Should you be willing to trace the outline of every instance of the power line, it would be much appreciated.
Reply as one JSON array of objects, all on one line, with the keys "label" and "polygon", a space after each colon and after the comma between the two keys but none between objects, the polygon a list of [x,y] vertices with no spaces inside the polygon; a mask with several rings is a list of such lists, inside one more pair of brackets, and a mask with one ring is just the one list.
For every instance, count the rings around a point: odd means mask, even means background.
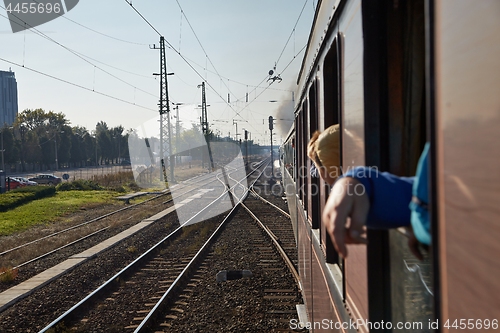
[{"label": "power line", "polygon": [[115,37],[108,35],[86,26],[73,20],[66,17],[67,16],[61,16],[65,19],[73,23],[82,27],[95,33],[111,39],[125,43],[136,45],[145,46],[149,45],[144,43],[139,43],[125,40]]},{"label": "power line", "polygon": [[[151,76],[144,75],[142,74],[136,73],[126,70],[108,64],[103,62],[96,59],[83,54],[77,51],[73,51],[76,53],[84,57],[94,61],[101,64],[122,72],[137,76],[138,76],[150,79],[155,79]],[[148,44],[143,44],[146,45]]]},{"label": "power line", "polygon": [[[274,81],[270,83],[269,86],[264,89],[259,95],[255,96],[253,100],[250,102],[241,110],[236,114],[238,115],[242,112],[268,89],[274,82]],[[301,48],[301,49],[286,66],[283,70],[279,75],[281,75],[290,65],[302,51],[306,48],[307,44]]]},{"label": "power line", "polygon": [[304,10],[306,5],[309,0],[306,0],[297,20],[287,41],[284,46],[278,59],[275,64],[277,65],[279,62],[290,40],[293,35]]},{"label": "power line", "polygon": [[[157,96],[135,86],[116,76],[96,65],[83,57],[91,58],[69,48],[53,39],[45,34],[34,27],[28,24],[24,21],[14,14],[11,14],[16,18],[23,23],[28,26],[38,35],[52,42],[65,49],[79,58],[98,69],[123,83],[151,96],[156,97]],[[0,15],[12,22],[21,26],[23,26],[18,22],[12,20],[6,16],[0,14]],[[0,8],[7,9],[0,5]]]},{"label": "power line", "polygon": [[[216,95],[220,97],[222,100],[226,101],[226,104],[235,112],[236,112],[232,107],[216,90],[209,82],[205,79],[181,53],[181,52],[176,49],[167,39],[164,39],[167,44],[167,46],[180,56],[183,61],[212,89]],[[127,0],[123,0],[128,4],[129,4],[140,17],[161,37],[164,36],[137,10],[132,4],[132,3]]]},{"label": "power line", "polygon": [[[220,75],[212,61],[208,55],[200,40],[197,35],[188,18],[181,6],[178,0],[176,0],[182,14],[185,18],[195,37],[203,51],[208,60],[214,69],[219,78],[222,80],[222,76]],[[231,95],[235,96],[231,91],[224,81],[223,82],[224,84],[228,90]]]},{"label": "power line", "polygon": [[[183,61],[211,88],[213,92],[231,108],[235,114],[233,119],[237,116],[241,117],[240,114],[248,106],[267,90],[268,90],[272,83],[265,87],[263,91],[258,95],[240,111],[236,111],[230,103],[223,97],[217,91],[211,84],[208,80],[204,79],[202,75],[198,71],[184,55],[179,51],[166,39],[164,39],[168,47],[180,56]],[[289,41],[294,32],[303,12],[308,0],[306,1],[303,7],[288,39],[276,63],[280,60]],[[132,3],[127,0],[125,0],[150,27],[161,36],[163,35],[132,5]],[[194,30],[189,22],[178,1],[176,0],[179,6],[181,11],[188,22],[194,34],[200,45],[205,53],[206,57],[209,58],[206,53]],[[296,57],[306,47],[303,47],[298,54],[294,56],[292,60],[285,68],[282,72],[283,73],[293,61]],[[267,75],[257,86],[253,91],[254,91],[267,79]],[[216,71],[216,74],[222,79],[222,76]],[[211,63],[215,70],[215,66],[214,66],[210,59],[210,63]],[[198,66],[203,67],[195,63]]]},{"label": "power line", "polygon": [[[62,16],[63,18],[71,22],[84,28],[93,32],[111,39],[130,44],[139,45],[143,45],[141,46],[148,45],[148,44],[133,42],[114,37],[98,31],[75,21],[63,15]],[[40,2],[36,0],[31,0],[38,4],[42,4]]]},{"label": "power line", "polygon": [[132,1],[125,0],[126,3],[130,5],[130,6],[152,29],[160,36],[162,36],[162,35],[147,19],[133,6]]},{"label": "power line", "polygon": [[94,90],[72,82],[68,81],[46,73],[37,70],[17,63],[0,57],[0,61],[1,60],[8,63],[28,70],[36,73],[56,80],[64,83],[69,84],[74,86],[100,95],[132,105],[148,110],[156,112],[158,111],[147,107],[128,101],[122,99],[99,91]]}]

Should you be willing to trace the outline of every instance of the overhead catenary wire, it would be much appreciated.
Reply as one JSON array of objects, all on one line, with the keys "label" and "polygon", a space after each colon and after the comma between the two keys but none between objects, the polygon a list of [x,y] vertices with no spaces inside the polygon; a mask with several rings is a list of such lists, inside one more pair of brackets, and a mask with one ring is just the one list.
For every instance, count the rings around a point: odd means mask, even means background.
[{"label": "overhead catenary wire", "polygon": [[105,37],[121,42],[129,44],[144,46],[146,46],[149,44],[129,41],[122,39],[103,33],[91,28],[86,26],[71,19],[65,16],[61,16],[65,19],[71,22],[88,30]]},{"label": "overhead catenary wire", "polygon": [[148,110],[156,112],[158,111],[129,101],[98,91],[88,88],[76,83],[63,79],[57,77],[37,70],[17,63],[0,57],[0,60],[5,62],[25,69],[36,73],[56,80],[88,91],[93,92],[102,96],[116,100],[125,103],[139,107]]},{"label": "overhead catenary wire", "polygon": [[[221,79],[222,79],[222,77],[217,70],[215,66],[210,58],[201,42],[196,33],[187,16],[183,9],[178,0],[176,0],[177,5],[178,5],[181,12],[194,35],[205,55],[207,60],[208,60],[214,69],[216,73],[217,76]],[[223,82],[224,84],[226,88],[227,88],[231,95],[236,96],[231,91],[224,81]],[[205,67],[208,68],[208,66]]]},{"label": "overhead catenary wire", "polygon": [[[261,95],[275,82],[271,82],[267,88],[266,86],[262,92],[261,92],[250,101],[240,112],[241,112],[245,109]],[[305,49],[307,45],[304,45],[288,64],[285,67],[280,73],[279,75],[281,75],[291,64],[301,52]]]},{"label": "overhead catenary wire", "polygon": [[163,36],[162,35],[147,19],[133,6],[132,1],[124,0],[127,4],[129,4],[132,9],[150,26],[159,36]]},{"label": "overhead catenary wire", "polygon": [[[69,18],[64,15],[63,15],[59,17],[61,17],[79,26],[95,33],[114,40],[129,44],[139,45],[144,46],[149,44],[135,42],[129,41],[112,36],[101,32],[86,26]],[[41,3],[37,0],[31,0],[34,2],[38,4],[43,4],[45,3]]]},{"label": "overhead catenary wire", "polygon": [[303,13],[308,1],[310,0],[305,0],[304,4],[299,15],[293,28],[278,58],[274,65],[276,65],[278,64],[289,42],[294,33],[296,28]]},{"label": "overhead catenary wire", "polygon": [[[210,82],[203,77],[203,76],[193,65],[194,62],[190,61],[166,39],[165,40],[168,48],[172,50],[193,70],[222,101],[224,101],[227,106],[232,109],[235,114],[233,118],[234,120],[237,116],[241,117],[241,112],[246,109],[246,107],[254,101],[266,91],[269,89],[272,84],[272,82],[267,86],[259,94],[254,97],[255,98],[239,111],[236,111],[233,107],[213,86]],[[300,19],[307,4],[308,0],[306,0],[303,6],[292,31],[288,39],[275,64],[277,64],[282,57],[287,46],[290,40],[294,33]],[[137,9],[133,6],[131,1],[125,0],[137,13],[158,35],[163,36]],[[296,58],[305,48],[305,45],[293,58],[287,66],[282,70],[280,74],[284,72]],[[266,74],[266,77],[252,90],[255,91],[259,88],[262,83],[268,78]],[[222,79],[223,78],[218,72],[214,73]],[[195,63],[198,66],[208,71],[206,67],[201,66]],[[261,132],[257,130],[250,123],[250,126],[259,133]],[[184,16],[189,25],[188,18],[184,15]],[[183,11],[179,4],[182,13]],[[208,57],[205,51],[205,55]],[[196,38],[198,38],[195,33]]]},{"label": "overhead catenary wire", "polygon": [[[236,111],[233,107],[214,87],[192,64],[193,63],[202,68],[208,71],[207,66],[204,67],[190,60],[186,57],[178,50],[165,38],[166,43],[168,48],[177,53],[180,58],[201,78],[214,93],[232,109],[235,114],[233,118],[240,116],[241,111]],[[204,52],[206,57],[210,62],[214,68],[215,74],[219,76],[219,78],[223,79],[231,80],[221,76],[217,71],[211,60],[209,58],[190,23],[182,8],[177,0],[176,0],[182,13],[192,30],[201,47]],[[131,1],[125,0],[126,3],[130,5],[139,16],[155,31],[158,35],[163,36],[146,18],[146,17],[136,9],[133,5]],[[304,4],[290,36],[291,37],[301,17],[305,7]],[[250,93],[261,87],[259,86],[267,79],[267,75]],[[254,98],[254,100],[259,97],[262,93],[270,88],[269,84],[263,91]],[[283,50],[280,55],[279,59],[280,59],[289,41],[290,37],[289,38]],[[240,100],[243,98],[239,98],[236,100]],[[239,84],[247,85],[243,83]]]},{"label": "overhead catenary wire", "polygon": [[[179,55],[184,62],[205,82],[206,82],[209,87],[223,100],[225,100],[217,91],[211,84],[211,83],[206,80],[205,79],[202,74],[200,74],[198,70],[196,70],[190,62],[165,38],[163,36],[138,10],[134,7],[131,1],[130,2],[127,0],[123,0],[128,4],[129,4],[140,17],[156,32],[159,36],[164,38],[165,42],[169,48]],[[228,102],[227,105],[229,105],[232,109],[232,107]]]},{"label": "overhead catenary wire", "polygon": [[[123,83],[146,94],[150,95],[154,97],[159,97],[156,95],[152,94],[149,92],[139,88],[128,82],[107,71],[84,58],[88,57],[60,43],[47,35],[36,28],[28,24],[14,14],[12,14],[15,18],[24,23],[25,25],[29,26],[32,31],[39,36],[44,38],[48,40],[65,49],[79,58],[110,76]],[[3,17],[16,24],[21,25],[20,23],[10,19],[10,18],[2,14],[0,14]],[[0,5],[0,8],[4,9],[6,8]],[[24,66],[24,59],[23,64]]]}]

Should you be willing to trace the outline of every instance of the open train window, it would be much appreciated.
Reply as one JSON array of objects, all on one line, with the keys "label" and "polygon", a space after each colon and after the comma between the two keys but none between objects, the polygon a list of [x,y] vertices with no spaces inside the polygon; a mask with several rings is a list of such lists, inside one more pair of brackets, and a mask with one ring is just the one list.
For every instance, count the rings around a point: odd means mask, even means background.
[{"label": "open train window", "polygon": [[[338,43],[338,38],[335,38],[324,60],[323,67],[323,100],[324,106],[323,119],[324,127],[325,129],[334,124],[339,124],[340,112],[340,98],[339,79],[340,81],[339,70]],[[339,263],[339,256],[335,249],[333,244],[327,232],[324,224],[322,224],[320,233],[322,246],[326,256],[326,262],[331,263]],[[320,185],[321,196],[323,200],[320,204],[320,211],[323,211],[330,189],[328,184],[321,180]],[[340,153],[339,151],[340,161],[342,161],[341,151]],[[341,150],[342,145],[339,145]]]},{"label": "open train window", "polygon": [[[312,177],[308,171],[309,186],[309,203],[308,205],[310,208],[308,212],[311,225],[313,229],[318,229],[320,226],[320,194],[319,190],[320,184],[320,179],[316,177]],[[309,103],[309,137],[311,137],[314,132],[318,130],[319,126],[318,121],[317,96],[317,81],[315,80],[309,89],[308,99]],[[309,158],[308,161],[308,170],[309,170],[313,163]]]},{"label": "open train window", "polygon": [[[397,96],[389,100],[389,149],[389,171],[406,176],[414,176],[417,163],[426,141],[425,80],[425,33],[424,0],[407,2],[400,2],[398,8],[390,10],[388,16],[388,24],[401,27],[399,34],[393,29],[389,29],[388,39],[389,55],[393,53],[393,59],[389,62],[394,63],[396,57],[402,59],[401,65],[393,68],[388,68],[389,79],[403,84],[393,84],[390,80],[388,85],[402,87],[398,93],[402,98],[401,102]],[[392,321],[417,322],[427,322],[433,315],[432,305],[433,301],[432,289],[432,266],[428,254],[423,262],[416,259],[410,252],[407,245],[407,237],[396,230],[389,232],[391,272],[391,280],[398,282],[391,284]]]},{"label": "open train window", "polygon": [[296,156],[297,166],[295,172],[297,180],[297,194],[300,200],[304,203],[304,194],[303,190],[304,186],[304,178],[302,175],[304,167],[304,163],[305,159],[304,153],[303,144],[301,139],[303,135],[303,111],[304,110],[300,109],[296,117],[296,135],[297,140],[296,145],[296,152],[297,150]]},{"label": "open train window", "polygon": [[307,101],[302,102],[302,109],[300,114],[301,120],[302,141],[301,144],[302,149],[301,153],[301,157],[303,161],[302,167],[299,175],[302,179],[302,185],[301,189],[303,206],[306,212],[310,211],[309,210],[308,189],[308,183],[309,177],[308,166],[309,164],[307,156],[307,147],[309,134],[308,129],[308,113],[309,113]]},{"label": "open train window", "polygon": [[[426,140],[425,79],[425,29],[424,0],[408,1],[391,1],[387,0],[382,11],[380,5],[365,1],[363,9],[364,13],[377,13],[373,16],[367,15],[364,21],[365,51],[372,56],[365,58],[365,113],[366,163],[400,176],[415,176],[416,166]],[[432,266],[428,254],[423,262],[419,262],[409,251],[405,234],[397,230],[385,231],[369,231],[368,260],[368,276],[370,295],[370,321],[389,320],[393,322],[427,322],[432,319],[433,312],[432,279]],[[372,82],[379,82],[379,87],[373,87]],[[382,37],[385,32],[385,43],[381,43]]]}]

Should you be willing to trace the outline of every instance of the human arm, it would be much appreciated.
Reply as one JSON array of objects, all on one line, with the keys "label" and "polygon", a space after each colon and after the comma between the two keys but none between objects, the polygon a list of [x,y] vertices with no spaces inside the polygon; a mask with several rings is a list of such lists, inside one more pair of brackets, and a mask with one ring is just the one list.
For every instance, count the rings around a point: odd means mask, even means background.
[{"label": "human arm", "polygon": [[329,234],[341,256],[346,257],[347,253],[346,244],[353,244],[366,243],[366,239],[362,236],[365,226],[374,229],[386,229],[410,226],[410,211],[407,204],[411,201],[411,190],[414,178],[400,177],[385,172],[381,173],[375,168],[358,167],[348,171],[345,175],[336,182],[333,187],[323,212],[323,221]]},{"label": "human arm", "polygon": [[355,179],[350,177],[346,177],[338,180],[333,187],[323,212],[323,221],[338,253],[343,257],[347,257],[347,244],[366,244],[366,238],[363,237],[366,220],[370,206],[368,196],[365,191],[357,193],[356,191],[362,183]]}]

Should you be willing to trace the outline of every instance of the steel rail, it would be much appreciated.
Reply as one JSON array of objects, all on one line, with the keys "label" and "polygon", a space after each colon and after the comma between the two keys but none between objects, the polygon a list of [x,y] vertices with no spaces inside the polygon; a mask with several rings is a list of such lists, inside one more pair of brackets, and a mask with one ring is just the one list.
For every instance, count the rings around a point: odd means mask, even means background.
[{"label": "steel rail", "polygon": [[[146,261],[152,253],[172,237],[181,232],[184,226],[197,216],[200,212],[181,225],[136,259],[109,279],[103,284],[84,298],[38,332],[43,333],[48,331],[64,320],[69,318],[79,309],[85,306],[86,303],[98,297],[109,288],[118,283],[119,283],[120,277],[130,273],[134,269]],[[228,192],[232,194],[230,191],[232,189],[226,189],[225,192],[202,210],[205,210],[215,202],[222,196]],[[228,215],[234,211],[238,205],[235,205]],[[143,322],[152,316],[148,315]],[[248,194],[250,186],[247,190],[246,195]],[[257,178],[253,183],[254,183],[259,179]],[[158,309],[156,305],[154,309]],[[237,203],[240,204],[242,200]],[[216,231],[219,230],[219,226]]]},{"label": "steel rail", "polygon": [[270,205],[276,209],[283,215],[289,218],[291,218],[290,214],[286,212],[279,207],[267,200],[261,196],[255,191],[253,187],[252,186],[251,190],[259,199],[269,205]]},{"label": "steel rail", "polygon": [[[155,318],[158,314],[157,312],[163,305],[166,301],[167,298],[184,276],[188,272],[191,267],[201,256],[204,252],[209,246],[225,225],[230,219],[233,215],[239,205],[243,205],[243,200],[248,194],[250,187],[248,187],[245,192],[241,199],[239,198],[229,190],[227,191],[237,199],[239,200],[234,206],[225,218],[200,249],[193,257],[173,282],[168,289],[159,300],[148,314],[142,321],[134,331],[134,333],[142,332],[148,328],[150,324]],[[263,172],[261,172],[261,175],[253,181],[252,186],[260,177]],[[255,171],[255,170],[248,174],[246,178]]]},{"label": "steel rail", "polygon": [[103,219],[123,211],[129,209],[133,208],[158,198],[165,195],[171,194],[166,192],[156,196],[139,203],[128,206],[106,214],[85,222],[79,224],[59,231],[45,236],[29,242],[23,244],[13,248],[0,252],[0,256],[4,255],[27,246],[31,245],[43,240],[53,237],[72,230]]},{"label": "steel rail", "polygon": [[277,250],[285,262],[297,284],[301,292],[302,288],[302,285],[300,280],[300,276],[294,266],[291,260],[286,253],[280,244],[279,245],[278,239],[271,230],[260,221],[247,206],[241,203],[241,205],[252,217],[257,223],[268,235],[271,239]]}]

